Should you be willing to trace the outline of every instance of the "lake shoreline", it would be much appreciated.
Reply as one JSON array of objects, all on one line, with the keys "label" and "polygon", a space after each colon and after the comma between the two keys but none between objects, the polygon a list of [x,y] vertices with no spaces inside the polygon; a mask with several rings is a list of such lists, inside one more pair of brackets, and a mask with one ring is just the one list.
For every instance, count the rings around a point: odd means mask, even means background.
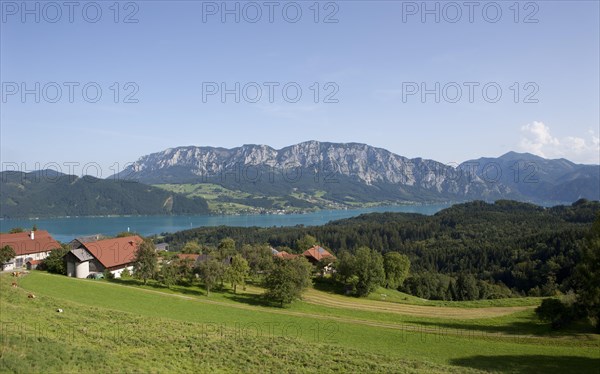
[{"label": "lake shoreline", "polygon": [[51,218],[25,219],[0,219],[0,231],[6,232],[15,227],[27,228],[35,224],[38,229],[47,230],[57,241],[68,242],[77,237],[98,234],[113,236],[121,232],[134,232],[144,236],[160,235],[200,227],[229,226],[234,227],[281,227],[301,225],[308,226],[322,225],[332,221],[354,217],[361,214],[381,212],[415,213],[430,215],[453,205],[449,203],[443,204],[381,206],[368,208],[333,210],[323,210],[311,213],[279,215],[275,214],[269,215],[254,214],[240,215],[174,215],[152,216],[122,216]]},{"label": "lake shoreline", "polygon": [[381,204],[365,207],[345,207],[337,209],[322,209],[299,211],[292,211],[284,213],[276,213],[244,212],[228,214],[218,213],[196,214],[164,214],[142,215],[127,214],[123,215],[94,215],[72,216],[50,216],[28,217],[0,217],[0,221],[34,221],[52,219],[69,219],[92,218],[125,218],[146,217],[195,216],[220,217],[241,216],[261,216],[265,215],[272,216],[300,215],[305,214],[311,214],[328,211],[349,211],[387,207],[393,208],[400,207],[413,207],[437,205],[446,205],[449,207],[453,205],[465,202],[466,201],[450,201],[448,202],[405,203],[403,204]]}]

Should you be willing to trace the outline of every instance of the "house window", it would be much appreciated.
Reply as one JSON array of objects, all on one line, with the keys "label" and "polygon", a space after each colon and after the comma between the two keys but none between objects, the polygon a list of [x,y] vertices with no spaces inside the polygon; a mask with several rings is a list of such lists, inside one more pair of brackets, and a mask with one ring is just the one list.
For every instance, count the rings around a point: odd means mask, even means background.
[{"label": "house window", "polygon": [[23,258],[19,257],[20,258],[16,258],[16,267],[20,267],[23,266]]}]

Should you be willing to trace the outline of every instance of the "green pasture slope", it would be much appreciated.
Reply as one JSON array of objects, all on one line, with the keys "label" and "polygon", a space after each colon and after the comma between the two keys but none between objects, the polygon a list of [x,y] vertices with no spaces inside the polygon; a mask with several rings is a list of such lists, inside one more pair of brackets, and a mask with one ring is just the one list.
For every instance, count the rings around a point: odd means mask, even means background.
[{"label": "green pasture slope", "polygon": [[[7,274],[0,275],[0,372],[9,372],[318,372],[400,372],[463,373],[467,372],[556,373],[565,372],[596,373],[600,364],[600,338],[596,335],[571,333],[562,335],[552,334],[534,319],[532,309],[497,318],[470,320],[424,318],[380,312],[335,308],[300,301],[285,309],[263,306],[254,289],[235,295],[227,290],[207,298],[199,287],[171,289],[131,286],[103,281],[79,280],[35,271],[18,280],[18,287],[11,287],[12,278]],[[29,293],[35,294],[35,298],[28,298]]]}]

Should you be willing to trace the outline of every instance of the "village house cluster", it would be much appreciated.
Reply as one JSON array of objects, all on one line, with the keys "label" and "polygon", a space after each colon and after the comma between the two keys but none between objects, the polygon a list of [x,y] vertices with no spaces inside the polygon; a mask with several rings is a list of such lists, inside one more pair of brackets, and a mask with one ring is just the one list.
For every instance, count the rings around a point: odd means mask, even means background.
[{"label": "village house cluster", "polygon": [[[106,270],[110,271],[118,279],[124,269],[133,270],[133,264],[135,260],[135,253],[142,242],[142,238],[136,235],[116,238],[105,238],[99,235],[76,238],[67,244],[69,251],[65,256],[67,275],[78,278],[85,278],[102,273]],[[7,246],[11,247],[15,253],[15,257],[1,265],[3,270],[13,270],[25,266],[29,270],[35,269],[53,250],[62,248],[60,244],[47,231],[41,230],[4,234],[0,234],[0,248]]]},{"label": "village house cluster", "polygon": [[25,266],[29,269],[35,268],[43,260],[49,255],[51,251],[62,246],[46,231],[40,229],[35,231],[4,234],[0,234],[0,248],[7,246],[11,247],[15,253],[15,257],[9,260],[7,263],[1,264],[3,270],[11,270]]},{"label": "village house cluster", "polygon": [[[75,238],[67,244],[69,251],[64,257],[66,264],[67,276],[79,278],[85,278],[98,276],[108,270],[116,278],[120,278],[122,273],[126,268],[131,274],[134,265],[136,252],[143,241],[141,237],[136,235],[114,238],[109,238],[99,235]],[[53,238],[47,231],[41,230],[27,232],[0,234],[0,248],[7,246],[11,247],[15,253],[15,257],[0,265],[3,270],[14,270],[25,266],[29,270],[35,269],[53,250],[61,248],[61,244]],[[271,248],[272,256],[287,259],[303,256],[312,264],[317,264],[322,261],[328,259],[332,260],[336,257],[320,246],[316,245],[300,254],[293,254]],[[198,265],[211,259],[209,254],[178,254],[179,259],[188,261],[191,266]],[[162,251],[168,250],[168,244],[156,244],[156,251]],[[323,270],[324,273],[332,272],[331,265],[327,265]],[[228,265],[231,261],[231,255],[222,261]]]}]

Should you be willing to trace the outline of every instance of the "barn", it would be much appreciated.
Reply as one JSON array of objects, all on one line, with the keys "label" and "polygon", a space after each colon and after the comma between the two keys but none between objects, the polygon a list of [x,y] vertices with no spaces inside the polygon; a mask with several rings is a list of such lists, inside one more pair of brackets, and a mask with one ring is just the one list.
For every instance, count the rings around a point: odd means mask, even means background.
[{"label": "barn", "polygon": [[137,235],[116,238],[97,240],[93,238],[81,238],[75,239],[69,243],[70,250],[65,256],[68,276],[79,278],[86,278],[91,275],[103,272],[108,269],[116,278],[120,278],[121,272],[125,269],[132,271],[135,258],[135,254],[143,240]]}]

